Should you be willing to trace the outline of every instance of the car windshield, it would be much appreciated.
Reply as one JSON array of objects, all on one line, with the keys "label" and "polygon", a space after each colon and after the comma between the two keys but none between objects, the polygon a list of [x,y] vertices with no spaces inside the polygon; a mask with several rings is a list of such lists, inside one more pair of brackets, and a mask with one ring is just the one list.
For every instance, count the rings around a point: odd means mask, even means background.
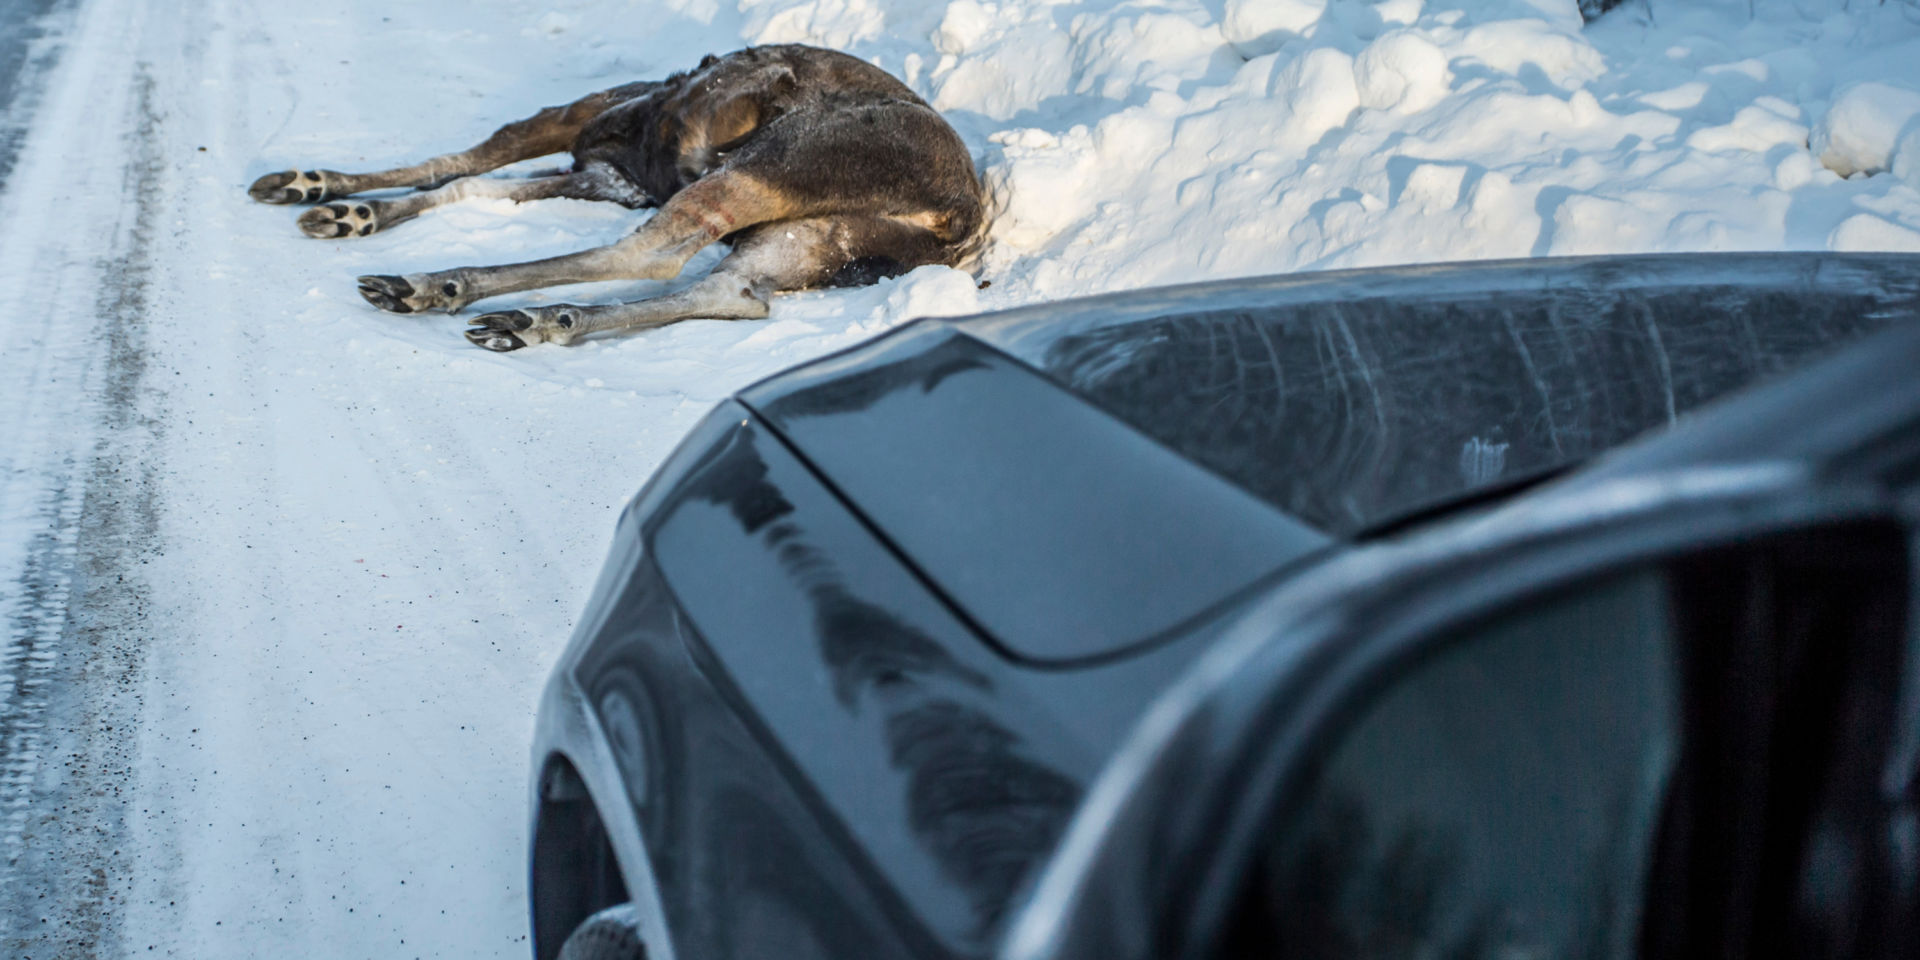
[{"label": "car windshield", "polygon": [[960,329],[1015,356],[1139,429],[1289,513],[1336,536],[1347,536],[1486,488],[1563,467],[1675,420],[1688,409],[1820,355],[1920,309],[1920,287],[1906,258],[1815,254],[1747,254],[1604,258],[1451,265],[1320,274],[1130,294],[961,321]]}]

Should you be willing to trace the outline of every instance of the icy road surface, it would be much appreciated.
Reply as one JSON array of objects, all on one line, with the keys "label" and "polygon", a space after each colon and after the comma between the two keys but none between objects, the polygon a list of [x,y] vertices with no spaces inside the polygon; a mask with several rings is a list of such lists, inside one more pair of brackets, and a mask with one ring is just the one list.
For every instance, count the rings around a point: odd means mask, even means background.
[{"label": "icy road surface", "polygon": [[[1161,282],[1394,262],[1620,251],[1756,248],[1920,249],[1920,11],[1899,0],[1653,0],[1582,29],[1571,0],[944,0],[311,0],[10,0],[0,18],[0,410],[0,953],[39,957],[517,957],[525,954],[526,751],[536,694],[600,562],[616,510],[712,402],[753,379],[927,313],[956,313]],[[639,336],[492,355],[466,345],[458,318],[381,316],[356,297],[353,277],[547,256],[622,237],[648,214],[574,201],[464,203],[364,240],[305,240],[289,212],[244,198],[253,177],[290,166],[372,170],[471,145],[500,124],[588,92],[691,65],[702,53],[779,40],[837,45],[901,75],[953,120],[1007,200],[982,277],[929,268],[871,289],[784,297],[762,323],[691,322]],[[485,305],[644,296],[666,287],[638,282],[504,298]]]}]

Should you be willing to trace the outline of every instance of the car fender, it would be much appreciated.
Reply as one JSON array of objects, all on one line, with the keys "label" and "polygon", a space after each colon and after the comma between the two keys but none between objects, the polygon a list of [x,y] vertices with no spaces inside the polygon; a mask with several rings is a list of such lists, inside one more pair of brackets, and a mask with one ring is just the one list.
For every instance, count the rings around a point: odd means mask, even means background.
[{"label": "car fender", "polygon": [[[573,678],[571,658],[579,652],[577,645],[548,681],[534,741],[528,837],[533,838],[549,770],[555,759],[563,759],[572,767],[605,828],[628,893],[642,920],[642,935],[650,958],[673,960],[676,955],[656,877],[634,809],[628,803],[605,803],[602,799],[623,797],[622,778],[606,734],[586,697]],[[586,751],[566,749],[559,744],[587,745]]]}]

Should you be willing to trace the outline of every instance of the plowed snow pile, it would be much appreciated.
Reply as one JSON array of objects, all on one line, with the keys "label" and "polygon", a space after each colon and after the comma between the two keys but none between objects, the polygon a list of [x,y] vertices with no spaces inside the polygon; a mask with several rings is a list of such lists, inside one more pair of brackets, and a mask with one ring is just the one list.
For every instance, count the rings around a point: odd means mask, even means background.
[{"label": "plowed snow pile", "polygon": [[1920,250],[1920,146],[1901,164],[1900,138],[1920,138],[1920,12],[1900,5],[1798,3],[1665,3],[1621,9],[1584,30],[1571,0],[1324,2],[1320,0],[1232,0],[1217,2],[950,3],[930,13],[880,0],[804,3],[751,4],[746,39],[841,43],[906,76],[976,142],[1008,199],[992,278],[1009,280],[995,303],[1192,279],[1415,261],[1639,251],[1801,248]]}]

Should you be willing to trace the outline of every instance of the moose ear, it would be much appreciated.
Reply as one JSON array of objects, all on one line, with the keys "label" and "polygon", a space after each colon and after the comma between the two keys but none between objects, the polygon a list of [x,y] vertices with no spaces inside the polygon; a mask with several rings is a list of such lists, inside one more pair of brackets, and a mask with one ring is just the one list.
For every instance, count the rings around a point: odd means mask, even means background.
[{"label": "moose ear", "polygon": [[783,65],[757,71],[738,92],[714,105],[708,119],[707,142],[720,152],[732,149],[764,123],[780,115],[785,109],[786,102],[798,88],[793,72]]},{"label": "moose ear", "polygon": [[718,151],[730,150],[756,130],[762,121],[762,112],[758,96],[742,94],[730,98],[715,106],[709,117],[706,132],[707,143]]},{"label": "moose ear", "polygon": [[755,85],[761,87],[770,99],[783,100],[795,94],[798,89],[798,81],[792,70],[787,66],[783,64],[773,66],[759,72],[755,78]]}]

